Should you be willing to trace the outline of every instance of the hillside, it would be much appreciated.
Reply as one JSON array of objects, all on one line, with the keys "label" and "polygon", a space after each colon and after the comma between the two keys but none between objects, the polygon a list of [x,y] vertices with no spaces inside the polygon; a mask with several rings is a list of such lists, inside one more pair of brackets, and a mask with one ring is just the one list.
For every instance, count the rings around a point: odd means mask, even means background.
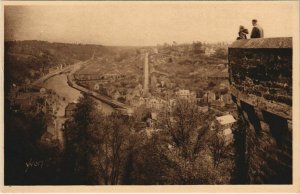
[{"label": "hillside", "polygon": [[103,46],[99,45],[68,44],[66,43],[52,43],[44,41],[39,41],[32,40],[28,41],[9,41],[5,42],[4,51],[5,49],[4,56],[5,56],[4,61],[5,75],[6,83],[10,83],[23,84],[25,80],[32,81],[36,79],[42,75],[46,73],[52,68],[54,68],[60,65],[64,66],[72,64],[77,61],[82,60],[86,60],[92,57],[94,52],[96,57],[106,55],[112,54],[114,53],[111,48],[109,49]]}]

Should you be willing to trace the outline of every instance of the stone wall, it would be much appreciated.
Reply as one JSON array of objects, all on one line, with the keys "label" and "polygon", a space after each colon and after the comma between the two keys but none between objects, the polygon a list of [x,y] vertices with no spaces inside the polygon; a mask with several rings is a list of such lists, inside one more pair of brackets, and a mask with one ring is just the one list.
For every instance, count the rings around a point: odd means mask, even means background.
[{"label": "stone wall", "polygon": [[256,184],[292,184],[292,38],[269,38],[267,39],[261,39],[239,40],[234,42],[228,49],[229,75],[229,79],[231,86],[231,91],[233,100],[237,105],[246,123],[246,151],[245,156],[248,167],[248,177],[249,183]]}]

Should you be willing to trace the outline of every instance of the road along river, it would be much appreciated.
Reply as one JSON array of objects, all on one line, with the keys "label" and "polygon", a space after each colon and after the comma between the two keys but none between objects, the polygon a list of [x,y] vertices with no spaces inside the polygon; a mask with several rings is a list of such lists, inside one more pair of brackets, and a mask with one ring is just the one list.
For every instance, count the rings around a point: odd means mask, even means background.
[{"label": "road along river", "polygon": [[[47,80],[44,84],[44,86],[45,88],[54,90],[57,94],[63,98],[65,98],[65,101],[62,100],[62,103],[65,104],[66,107],[68,103],[77,102],[80,96],[81,97],[82,96],[81,92],[69,86],[67,82],[67,75],[63,74],[59,74],[59,75],[54,76]],[[97,107],[102,109],[102,110],[105,114],[109,114],[114,110],[111,106],[104,103],[100,101],[95,99],[95,100],[97,103]],[[64,112],[65,108],[63,108],[63,113],[62,113],[58,116],[64,116]]]}]

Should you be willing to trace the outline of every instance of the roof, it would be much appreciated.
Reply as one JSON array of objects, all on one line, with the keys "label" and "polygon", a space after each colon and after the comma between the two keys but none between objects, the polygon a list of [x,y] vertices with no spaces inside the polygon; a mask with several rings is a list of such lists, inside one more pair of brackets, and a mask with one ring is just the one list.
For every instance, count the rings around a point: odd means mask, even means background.
[{"label": "roof", "polygon": [[236,122],[236,121],[232,115],[228,114],[228,115],[217,117],[216,118],[218,122],[222,125],[230,124]]},{"label": "roof", "polygon": [[243,39],[237,40],[230,45],[229,48],[244,48],[248,49],[257,48],[292,48],[292,37],[281,37],[277,38],[265,38],[247,39]]}]

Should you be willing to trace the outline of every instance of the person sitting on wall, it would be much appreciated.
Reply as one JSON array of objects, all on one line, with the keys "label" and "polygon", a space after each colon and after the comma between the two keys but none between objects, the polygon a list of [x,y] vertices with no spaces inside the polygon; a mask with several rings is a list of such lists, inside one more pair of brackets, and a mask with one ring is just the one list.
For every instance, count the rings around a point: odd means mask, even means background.
[{"label": "person sitting on wall", "polygon": [[238,34],[239,36],[238,35],[237,40],[243,39],[247,39],[247,35],[249,32],[247,31],[249,30],[243,27],[245,26],[240,26]]},{"label": "person sitting on wall", "polygon": [[253,19],[252,22],[253,28],[251,34],[251,36],[249,37],[254,38],[262,38],[264,37],[263,28],[257,24],[257,20],[255,19]]}]

